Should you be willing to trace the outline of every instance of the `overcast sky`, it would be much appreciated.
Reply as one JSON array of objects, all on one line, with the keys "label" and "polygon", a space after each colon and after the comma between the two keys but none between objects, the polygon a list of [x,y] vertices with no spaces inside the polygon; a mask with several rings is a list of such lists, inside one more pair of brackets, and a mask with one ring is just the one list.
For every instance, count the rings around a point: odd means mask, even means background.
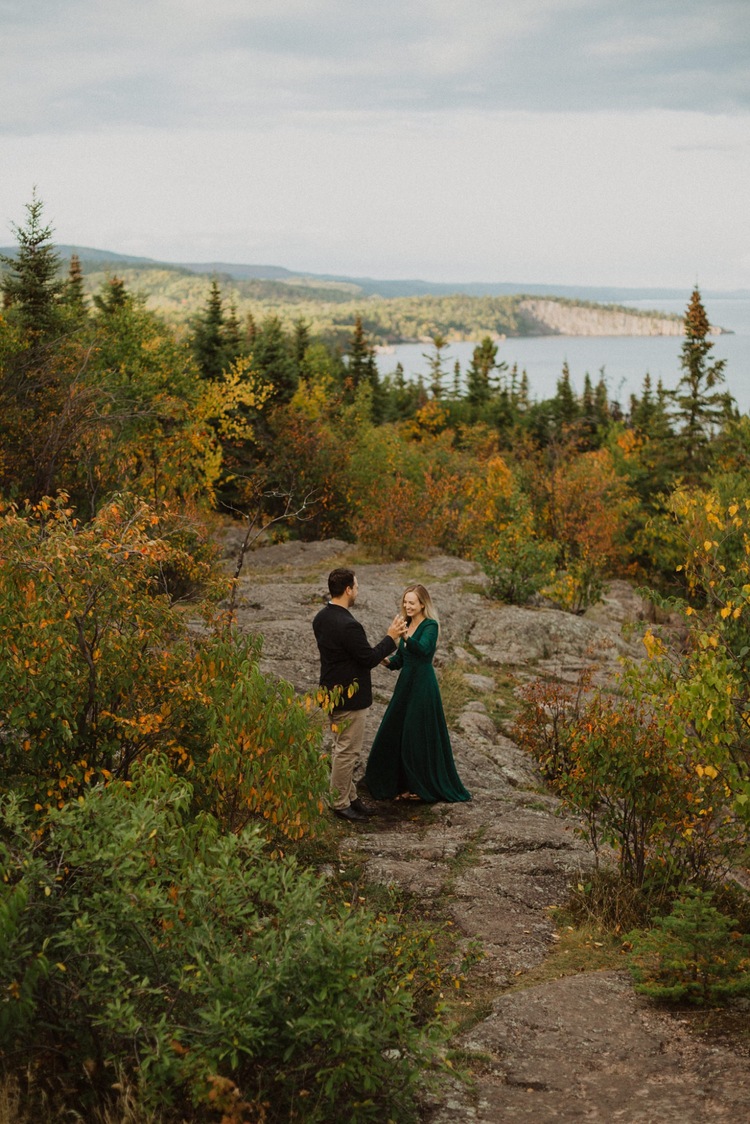
[{"label": "overcast sky", "polygon": [[378,277],[605,285],[750,288],[750,2],[744,0],[149,0],[0,0],[0,243],[10,244],[35,184],[58,241],[175,261],[226,261],[276,264],[297,270]]}]

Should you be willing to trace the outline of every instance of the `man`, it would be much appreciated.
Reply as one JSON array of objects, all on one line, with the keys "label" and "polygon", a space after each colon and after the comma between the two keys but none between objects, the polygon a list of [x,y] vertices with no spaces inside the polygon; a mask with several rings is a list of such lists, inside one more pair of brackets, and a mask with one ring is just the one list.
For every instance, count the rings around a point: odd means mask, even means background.
[{"label": "man", "polygon": [[364,822],[369,811],[358,798],[353,773],[363,746],[366,713],[372,702],[371,670],[396,648],[398,640],[405,630],[406,623],[402,616],[396,616],[387,631],[387,635],[374,647],[370,647],[363,627],[349,611],[357,599],[358,582],[352,570],[340,568],[332,571],[327,579],[331,600],[314,618],[313,627],[321,659],[320,684],[330,690],[337,687],[342,690],[342,698],[331,714],[333,741],[331,778],[332,810],[338,816],[351,822]]}]

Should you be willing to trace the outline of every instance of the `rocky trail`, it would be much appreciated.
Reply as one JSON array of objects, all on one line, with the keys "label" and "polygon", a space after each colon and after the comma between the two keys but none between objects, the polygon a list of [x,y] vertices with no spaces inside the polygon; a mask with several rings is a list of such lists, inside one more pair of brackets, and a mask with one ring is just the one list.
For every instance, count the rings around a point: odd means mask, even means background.
[{"label": "rocky trail", "polygon": [[[420,563],[361,564],[357,548],[341,541],[268,545],[247,556],[241,578],[238,615],[240,626],[264,636],[263,669],[289,681],[302,693],[317,683],[318,663],[310,621],[325,598],[327,573],[338,564],[356,568],[361,593],[355,611],[373,644],[382,637],[404,586],[417,579],[428,586],[442,619],[437,673],[451,682],[449,718],[457,767],[474,800],[467,804],[411,807],[405,803],[381,805],[382,814],[365,827],[341,825],[341,858],[362,862],[367,881],[397,884],[429,905],[438,900],[465,942],[479,941],[485,956],[470,974],[476,1020],[454,1040],[474,1077],[473,1083],[456,1082],[447,1099],[424,1108],[429,1124],[584,1121],[656,1124],[660,1122],[750,1121],[750,1059],[728,1042],[700,1036],[689,1014],[666,1013],[634,993],[625,969],[598,968],[595,948],[585,970],[556,967],[557,935],[549,907],[566,903],[569,884],[592,868],[592,856],[543,784],[531,760],[499,728],[499,699],[512,682],[544,674],[571,680],[596,657],[601,679],[613,675],[621,654],[638,654],[638,644],[623,627],[642,613],[642,605],[626,583],[611,584],[605,602],[578,618],[552,609],[524,609],[494,604],[482,596],[484,577],[476,566],[453,558],[436,557]],[[367,749],[377,727],[396,678],[380,667],[373,674],[375,703],[368,719]],[[226,531],[226,557],[236,554],[239,532]]]}]

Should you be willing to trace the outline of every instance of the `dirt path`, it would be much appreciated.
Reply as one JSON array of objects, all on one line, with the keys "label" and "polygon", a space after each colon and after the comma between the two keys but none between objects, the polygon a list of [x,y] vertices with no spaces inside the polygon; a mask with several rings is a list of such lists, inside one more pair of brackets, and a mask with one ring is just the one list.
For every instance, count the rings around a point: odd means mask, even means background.
[{"label": "dirt path", "polygon": [[[239,614],[240,626],[264,635],[264,669],[288,680],[303,693],[317,682],[318,663],[310,622],[325,598],[327,572],[337,564],[354,566],[361,589],[356,611],[372,643],[381,638],[405,584],[418,579],[428,586],[441,615],[440,675],[450,679],[452,736],[459,773],[473,795],[472,803],[421,809],[383,804],[382,815],[365,828],[342,828],[341,853],[363,862],[368,880],[399,885],[429,902],[439,900],[466,941],[479,940],[486,956],[473,973],[474,985],[489,998],[478,1021],[457,1039],[476,1078],[472,1088],[458,1083],[445,1101],[425,1109],[431,1124],[578,1121],[698,1124],[707,1120],[750,1121],[750,1060],[725,1045],[701,1041],[684,1018],[662,1013],[633,993],[626,971],[586,970],[552,979],[557,938],[548,907],[566,902],[569,883],[592,867],[591,855],[545,789],[528,758],[497,728],[498,702],[511,672],[522,678],[541,671],[571,678],[597,652],[603,678],[612,673],[619,655],[635,651],[621,626],[638,615],[640,604],[625,584],[614,584],[605,603],[580,619],[552,610],[492,606],[482,595],[483,576],[472,564],[441,556],[420,564],[359,565],[356,547],[338,542],[268,546],[248,557],[243,573]],[[375,701],[368,723],[369,746],[393,686],[393,676],[382,668],[373,673]],[[226,551],[235,545],[230,532]]]}]

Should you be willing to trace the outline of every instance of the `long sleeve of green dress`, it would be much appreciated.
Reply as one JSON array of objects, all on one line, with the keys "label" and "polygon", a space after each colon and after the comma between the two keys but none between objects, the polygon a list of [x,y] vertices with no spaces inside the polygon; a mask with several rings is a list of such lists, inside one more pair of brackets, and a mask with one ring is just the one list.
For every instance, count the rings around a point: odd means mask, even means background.
[{"label": "long sleeve of green dress", "polygon": [[394,692],[370,751],[365,777],[371,795],[377,799],[390,799],[402,793],[413,793],[426,802],[457,802],[472,799],[457,773],[433,662],[438,636],[438,622],[428,619],[422,621],[412,636],[401,640],[397,651],[389,660],[390,669],[401,670]]}]

